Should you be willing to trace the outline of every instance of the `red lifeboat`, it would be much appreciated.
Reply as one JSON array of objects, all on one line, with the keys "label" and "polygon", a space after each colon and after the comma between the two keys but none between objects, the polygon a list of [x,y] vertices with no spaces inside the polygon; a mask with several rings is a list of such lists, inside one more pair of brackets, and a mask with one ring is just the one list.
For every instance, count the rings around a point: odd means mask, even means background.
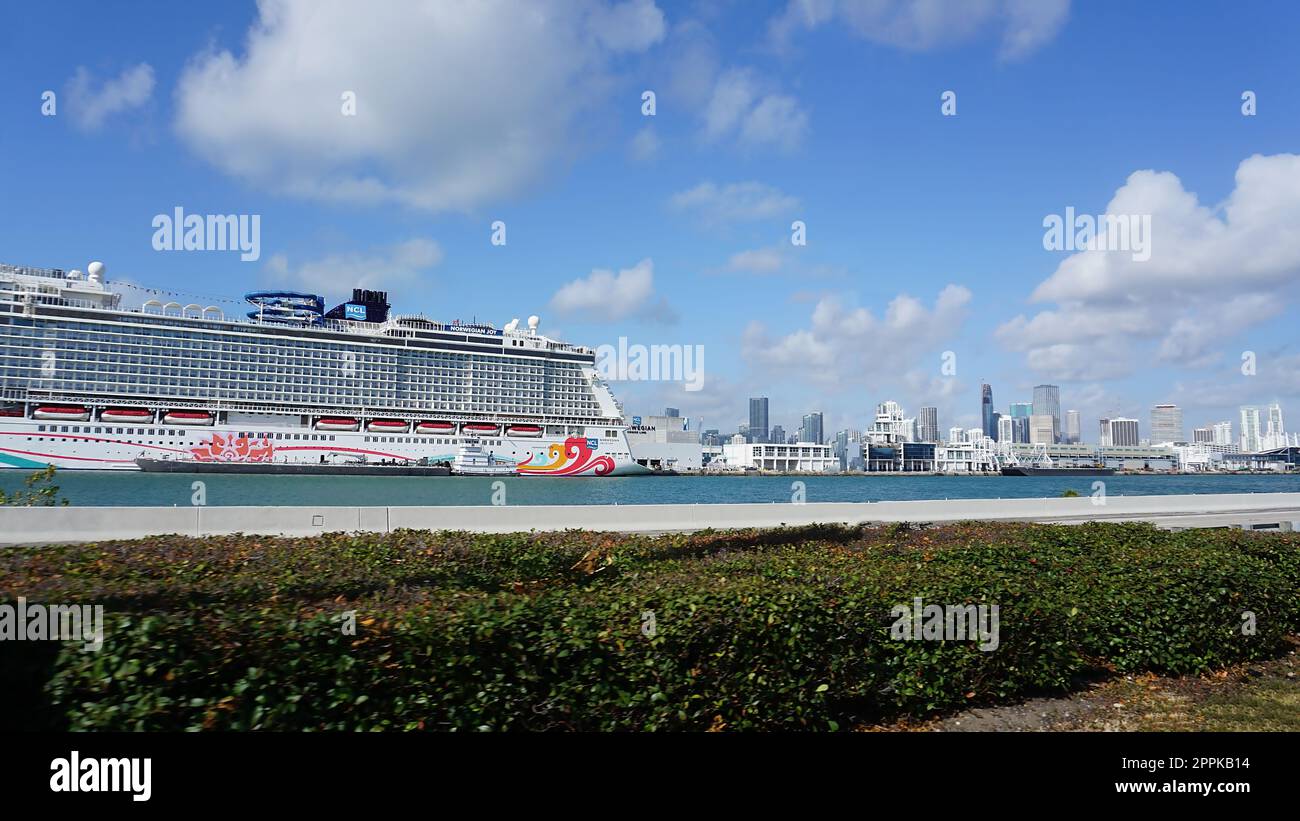
[{"label": "red lifeboat", "polygon": [[163,417],[163,422],[167,424],[202,426],[212,426],[215,422],[215,415],[209,412],[182,410],[173,410],[167,412]]},{"label": "red lifeboat", "polygon": [[395,432],[399,433],[406,432],[409,427],[408,423],[402,420],[388,419],[376,419],[370,421],[367,425],[367,430],[371,432],[387,432],[391,433]]},{"label": "red lifeboat", "polygon": [[360,427],[360,423],[358,419],[350,417],[321,417],[315,423],[314,427],[316,430],[339,431],[357,431]]},{"label": "red lifeboat", "polygon": [[500,429],[500,425],[489,423],[467,423],[462,426],[462,430],[465,434],[479,436],[487,436],[499,434]]},{"label": "red lifeboat", "polygon": [[447,435],[455,434],[456,430],[456,423],[441,421],[424,421],[417,424],[415,430],[416,434]]},{"label": "red lifeboat", "polygon": [[507,426],[506,433],[507,436],[518,437],[528,437],[530,438],[541,437],[543,430],[541,426],[529,424],[516,424]]},{"label": "red lifeboat", "polygon": [[33,413],[33,418],[38,419],[62,421],[87,421],[90,417],[90,410],[83,406],[49,405],[45,406],[38,406]]},{"label": "red lifeboat", "polygon": [[154,412],[143,408],[106,408],[100,412],[100,421],[108,423],[148,423],[153,421]]}]

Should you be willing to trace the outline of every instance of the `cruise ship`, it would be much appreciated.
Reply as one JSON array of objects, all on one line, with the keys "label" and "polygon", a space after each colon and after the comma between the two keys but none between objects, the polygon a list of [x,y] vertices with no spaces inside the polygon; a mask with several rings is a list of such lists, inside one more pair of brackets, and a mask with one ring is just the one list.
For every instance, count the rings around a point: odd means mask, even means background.
[{"label": "cruise ship", "polygon": [[351,300],[329,309],[320,295],[290,291],[251,292],[239,314],[170,293],[125,307],[123,287],[106,281],[103,263],[92,262],[84,272],[0,264],[0,468],[138,470],[137,460],[255,461],[288,463],[371,462],[454,462],[462,446],[473,445],[522,476],[614,476],[648,472],[631,458],[621,406],[596,369],[594,350],[548,338],[539,332],[537,316],[504,325],[445,323],[391,313],[385,292],[356,289]]}]

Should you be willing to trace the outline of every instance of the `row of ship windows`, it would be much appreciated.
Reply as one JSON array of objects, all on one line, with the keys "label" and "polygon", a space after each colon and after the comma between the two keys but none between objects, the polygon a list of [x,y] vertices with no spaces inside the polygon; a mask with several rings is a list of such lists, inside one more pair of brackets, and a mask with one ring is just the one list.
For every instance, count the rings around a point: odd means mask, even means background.
[{"label": "row of ship windows", "polygon": [[[582,377],[557,374],[545,375],[531,375],[514,372],[493,372],[487,375],[462,369],[415,367],[398,368],[372,365],[311,367],[286,363],[254,363],[213,360],[217,366],[191,360],[177,362],[174,357],[148,357],[112,358],[114,370],[123,373],[150,373],[162,370],[180,371],[193,370],[244,375],[293,373],[299,375],[363,380],[432,379],[461,383],[466,382],[525,386],[547,384],[575,389],[585,386],[587,382]],[[6,355],[5,369],[19,372],[44,373],[51,369],[59,371],[100,370],[104,363],[98,358],[55,357]]]},{"label": "row of ship windows", "polygon": [[[351,395],[362,389],[367,395],[382,396],[428,397],[441,399],[488,400],[502,398],[536,401],[549,398],[558,401],[581,402],[595,402],[589,391],[558,388],[539,389],[511,388],[504,386],[477,385],[459,389],[427,386],[387,386],[370,384],[358,386],[345,385],[336,381],[326,384],[311,384],[285,385],[281,383],[269,383],[259,392],[281,394],[335,396]],[[46,377],[36,374],[26,376],[0,371],[0,379],[20,385],[31,382],[102,386],[106,389],[127,389],[138,386],[203,388],[210,389],[246,387],[247,380],[204,377],[187,379],[182,377],[160,377],[153,375],[148,379],[122,379],[120,374],[113,378],[95,378],[90,373],[78,378],[73,375]]]},{"label": "row of ship windows", "polygon": [[183,436],[187,431],[180,429],[160,429],[78,426],[38,425],[38,432],[86,433],[128,435],[171,436]]},{"label": "row of ship windows", "polygon": [[[384,399],[385,406],[397,409],[440,412],[507,413],[512,414],[561,415],[595,417],[601,415],[592,407],[582,407],[574,405],[549,404],[545,406],[538,404],[525,405],[521,404],[506,405],[498,403],[487,404],[469,403],[443,403],[412,400],[402,400]],[[256,394],[249,392],[230,392],[221,398],[228,400],[240,400],[252,402],[277,401],[281,402],[294,401],[294,397],[284,397],[276,395]],[[318,397],[315,404],[323,404],[326,400]],[[185,391],[178,391],[175,395],[185,396]],[[206,394],[201,397],[207,398]]]},{"label": "row of ship windows", "polygon": [[[350,353],[358,357],[379,357],[391,360],[418,358],[445,361],[467,361],[488,369],[535,370],[553,366],[574,368],[578,363],[548,361],[540,363],[530,358],[512,357],[508,366],[496,355],[420,350],[384,351],[361,345],[349,345],[332,342],[302,342],[260,343],[228,342],[198,338],[189,330],[174,333],[158,332],[147,329],[111,332],[96,327],[72,324],[62,326],[46,325],[39,328],[20,325],[9,325],[4,335],[31,345],[53,342],[63,349],[92,351],[115,350],[125,355],[141,354],[158,347],[159,343],[165,343],[168,349],[192,352],[196,354],[236,354],[324,360],[337,360]],[[127,348],[139,348],[144,350],[128,352]]]},{"label": "row of ship windows", "polygon": [[[159,366],[133,366],[112,362],[113,373],[119,377],[142,375],[160,377],[160,372],[173,374],[162,378],[185,379],[205,378],[209,380],[242,379],[258,374],[267,375],[329,378],[340,384],[371,385],[377,382],[394,384],[398,382],[420,384],[433,381],[448,389],[505,389],[536,392],[544,390],[568,393],[580,393],[588,391],[586,381],[559,377],[550,379],[508,377],[479,379],[457,376],[444,376],[414,373],[395,375],[356,373],[344,375],[332,370],[286,368],[265,366],[256,367],[202,368]],[[75,378],[80,375],[102,373],[106,363],[82,362],[33,362],[23,364],[7,361],[0,368],[0,373],[13,378]],[[198,371],[192,376],[187,376],[186,371]]]}]

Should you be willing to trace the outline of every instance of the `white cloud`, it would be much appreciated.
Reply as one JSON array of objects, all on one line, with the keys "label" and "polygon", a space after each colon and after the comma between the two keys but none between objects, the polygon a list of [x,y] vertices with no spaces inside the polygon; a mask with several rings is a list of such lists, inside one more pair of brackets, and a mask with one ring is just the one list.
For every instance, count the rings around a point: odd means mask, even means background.
[{"label": "white cloud", "polygon": [[764,274],[774,273],[781,270],[785,261],[782,249],[778,246],[741,251],[731,256],[725,268],[730,271]]},{"label": "white cloud", "polygon": [[949,284],[938,295],[931,308],[910,295],[901,294],[889,303],[881,318],[865,308],[846,308],[838,297],[824,296],[814,307],[809,327],[775,338],[757,321],[751,322],[743,334],[742,353],[750,364],[769,370],[784,370],[824,386],[845,389],[863,385],[871,377],[892,377],[956,333],[965,316],[971,293],[964,287]]},{"label": "white cloud", "polygon": [[656,156],[660,147],[660,141],[652,127],[646,126],[633,137],[629,149],[631,155],[635,160],[645,162]]},{"label": "white cloud", "polygon": [[769,23],[769,33],[773,44],[782,49],[797,30],[810,30],[832,23],[844,26],[857,36],[874,43],[912,51],[924,51],[969,42],[991,28],[1000,30],[1000,56],[1005,59],[1018,59],[1026,56],[1054,38],[1068,19],[1070,0],[790,0],[785,10]]},{"label": "white cloud", "polygon": [[560,288],[550,300],[550,307],[562,315],[595,322],[613,322],[633,316],[639,316],[651,321],[671,323],[676,321],[676,316],[665,300],[655,298],[653,260],[646,258],[630,268],[620,270],[617,274],[607,269],[594,269],[589,276],[573,280]]},{"label": "white cloud", "polygon": [[799,205],[798,199],[768,185],[755,181],[732,183],[720,186],[711,181],[705,181],[691,189],[674,194],[670,200],[671,206],[680,211],[689,211],[696,214],[707,224],[712,225],[735,222],[770,219],[787,214]]},{"label": "white cloud", "polygon": [[1129,251],[1087,250],[1070,255],[1032,292],[1031,301],[1056,303],[1031,317],[1018,316],[998,328],[996,335],[1006,347],[1026,352],[1029,366],[1056,379],[1109,379],[1132,373],[1153,359],[1203,369],[1221,357],[1214,347],[1244,330],[1276,317],[1295,295],[1295,285],[1300,276],[1300,235],[1294,227],[1300,219],[1300,155],[1283,154],[1249,157],[1237,168],[1235,188],[1222,205],[1203,205],[1173,173],[1148,170],[1133,172],[1103,211],[1110,215],[1150,215],[1150,259],[1138,262]]},{"label": "white cloud", "polygon": [[423,273],[439,264],[444,256],[438,243],[426,238],[414,238],[388,247],[365,253],[332,254],[292,266],[285,254],[276,254],[268,259],[265,268],[277,285],[287,281],[314,292],[323,292],[328,295],[345,297],[350,295],[352,288],[373,288],[412,284],[418,281]]},{"label": "white cloud", "polygon": [[762,90],[752,71],[746,69],[732,69],[718,77],[704,112],[704,135],[710,142],[736,135],[742,143],[752,146],[772,145],[787,150],[797,147],[808,130],[808,116],[792,96]]},{"label": "white cloud", "polygon": [[[222,170],[262,187],[311,199],[370,203],[393,202],[428,210],[466,210],[519,193],[571,157],[580,138],[574,121],[609,90],[614,60],[621,54],[643,50],[664,37],[663,14],[648,0],[612,4],[599,0],[543,7],[497,0],[463,3],[376,3],[363,9],[343,0],[263,0],[242,52],[214,51],[194,58],[178,83],[176,129],[192,148]],[[344,92],[356,94],[356,116],[342,115]]]},{"label": "white cloud", "polygon": [[96,88],[96,81],[84,67],[78,67],[65,87],[66,109],[76,126],[85,131],[93,131],[99,129],[107,118],[115,114],[141,107],[151,98],[155,84],[154,71],[148,63],[142,63],[125,70],[117,77],[105,81]]},{"label": "white cloud", "polygon": [[602,44],[613,51],[643,51],[661,40],[665,32],[665,22],[663,13],[652,0],[627,0],[612,6],[598,4],[593,7],[588,21],[591,30]]}]

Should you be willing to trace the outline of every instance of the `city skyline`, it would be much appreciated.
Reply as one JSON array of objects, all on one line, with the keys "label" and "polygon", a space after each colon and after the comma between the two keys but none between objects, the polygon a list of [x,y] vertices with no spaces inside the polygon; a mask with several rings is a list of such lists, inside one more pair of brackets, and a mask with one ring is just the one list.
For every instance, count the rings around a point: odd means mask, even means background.
[{"label": "city skyline", "polygon": [[[1115,429],[1122,429],[1121,442],[1125,444],[1208,443],[1233,446],[1248,452],[1292,444],[1297,434],[1286,433],[1282,406],[1276,402],[1258,406],[1238,405],[1238,420],[1206,420],[1205,424],[1185,427],[1182,408],[1168,402],[1152,406],[1145,428],[1140,418],[1118,415],[1097,417],[1098,436],[1094,439],[1085,435],[1084,417],[1075,409],[1064,410],[1064,425],[1049,412],[1054,402],[1059,407],[1059,391],[1056,385],[1036,385],[1048,413],[1034,414],[1032,402],[1009,402],[1005,414],[995,411],[991,403],[992,386],[982,382],[980,394],[981,417],[991,414],[999,434],[1010,433],[1011,439],[991,435],[983,425],[977,426],[983,435],[998,441],[1029,443],[1047,437],[1042,431],[1051,430],[1053,442],[1065,444],[1115,445]],[[823,431],[817,444],[827,444],[846,432],[857,434],[872,427],[869,416],[861,427],[854,425],[829,433],[824,427],[824,414],[818,410],[803,414],[791,437],[758,439],[756,421],[769,419],[769,398],[750,397],[750,423],[739,422],[735,430],[751,442],[807,441],[810,419],[816,417],[816,429]],[[908,421],[915,432],[914,442],[949,441],[941,432],[945,429],[936,407],[922,405]],[[877,421],[883,407],[902,420],[907,404],[890,399],[877,403],[875,412]],[[952,424],[948,431],[960,431],[959,441],[966,440],[970,428]],[[1040,431],[1032,433],[1035,415],[1048,420]],[[702,435],[705,431],[702,420],[697,420],[696,427]],[[715,428],[724,439],[730,434],[723,428]],[[770,428],[784,434],[784,427],[778,424]],[[1022,430],[1016,426],[1017,419],[1027,423]]]}]

